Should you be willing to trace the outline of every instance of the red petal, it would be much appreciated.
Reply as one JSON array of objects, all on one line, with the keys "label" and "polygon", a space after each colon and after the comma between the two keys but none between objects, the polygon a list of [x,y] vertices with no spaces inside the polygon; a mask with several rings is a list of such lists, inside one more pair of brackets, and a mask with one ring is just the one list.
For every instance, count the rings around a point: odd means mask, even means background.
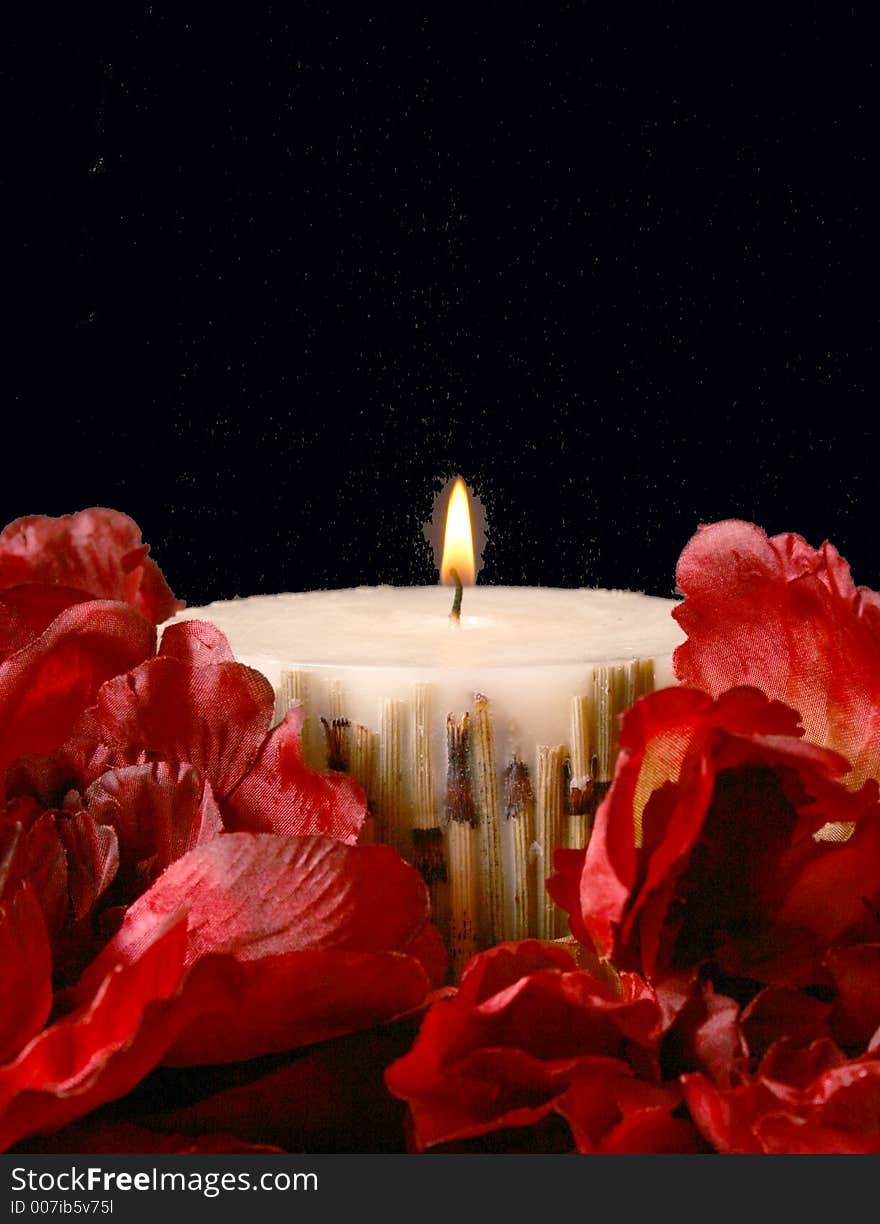
[{"label": "red petal", "polygon": [[234,1017],[213,1015],[197,1019],[174,1043],[163,1060],[170,1066],[190,1066],[236,1061],[297,1048],[367,1028],[410,1012],[423,1002],[430,986],[422,966],[414,957],[395,952],[352,952],[338,950],[317,952],[302,951],[241,962],[239,993],[241,1012]]},{"label": "red petal", "polygon": [[670,1113],[681,1104],[681,1095],[676,1086],[661,1086],[650,1084],[618,1071],[589,1071],[586,1075],[578,1074],[567,1092],[554,1107],[569,1123],[579,1152],[698,1151],[701,1140],[689,1123],[684,1127]]},{"label": "red petal", "polygon": [[[385,1078],[391,1091],[409,1103],[418,1147],[434,1146],[515,1126],[534,1126],[556,1106],[577,1077],[631,1074],[629,1059],[655,1073],[661,1014],[651,989],[633,975],[623,974],[614,988],[576,968],[566,950],[533,940],[500,946],[475,956],[466,966],[458,995],[437,1001],[428,1013],[411,1052],[388,1068]],[[607,1124],[616,1116],[616,1105],[612,1105]]]},{"label": "red petal", "polygon": [[418,873],[387,846],[349,847],[325,838],[290,838],[242,833],[225,835],[190,852],[177,862],[129,909],[124,926],[114,941],[112,955],[130,958],[155,922],[185,908],[189,913],[187,964],[208,953],[227,952],[242,960],[256,960],[297,950],[404,951],[425,926],[428,909],[427,891]]},{"label": "red petal", "polygon": [[761,1059],[774,1044],[786,1037],[800,1045],[808,1045],[829,1035],[828,1022],[831,1006],[801,991],[788,988],[772,987],[757,994],[743,1011],[740,1023],[750,1056]]},{"label": "red petal", "polygon": [[0,662],[9,656],[24,648],[36,636],[19,613],[0,599]]},{"label": "red petal", "polygon": [[2,895],[7,899],[20,881],[25,881],[31,886],[42,911],[50,941],[54,942],[62,930],[69,913],[69,896],[67,855],[57,827],[55,814],[43,813],[15,839],[5,864],[5,877]]},{"label": "red petal", "polygon": [[683,1043],[687,1056],[687,1063],[705,1070],[717,1083],[727,1085],[731,1066],[742,1054],[738,1022],[740,1007],[734,999],[716,992],[711,982],[704,982],[694,993],[688,1005],[677,1020],[676,1035]]},{"label": "red petal", "polygon": [[[425,1075],[421,1060],[411,1054],[392,1064],[386,1072],[386,1083],[393,1094],[408,1102],[413,1120],[416,1146],[420,1150],[468,1137],[483,1135],[511,1126],[532,1126],[548,1115],[567,1086],[569,1076],[561,1076],[518,1048],[475,1049],[442,1074]],[[602,1066],[611,1065],[625,1071],[625,1064],[600,1058]],[[420,1034],[414,1052],[422,1039]]]},{"label": "red petal", "polygon": [[872,810],[859,819],[851,837],[845,843],[823,842],[811,847],[790,887],[784,904],[778,916],[781,923],[811,931],[827,946],[848,936],[847,942],[875,938],[880,934],[880,925],[876,916],[877,904],[880,900],[880,812]]},{"label": "red petal", "polygon": [[568,914],[570,932],[579,943],[591,949],[593,941],[584,923],[581,908],[581,879],[583,872],[586,850],[559,849],[554,852],[552,861],[553,873],[545,882],[546,891],[553,901]]},{"label": "red petal", "polygon": [[154,879],[171,863],[196,846],[209,841],[223,831],[222,820],[209,785],[195,768],[188,764],[157,763],[120,768],[103,774],[87,791],[85,801],[89,813],[97,822],[114,827],[119,838],[121,857],[127,869],[131,870],[149,861],[149,880]]},{"label": "red petal", "polygon": [[[142,757],[143,753],[136,750],[127,751],[122,745],[113,746],[103,741],[97,718],[97,709],[93,706],[83,712],[76,720],[67,739],[48,758],[48,767],[39,765],[32,771],[32,780],[37,784],[31,792],[40,795],[39,786],[56,788],[53,792],[57,797],[59,784],[82,792],[103,774],[115,766],[120,767],[134,762],[128,761],[127,756]],[[16,770],[26,758],[22,759],[14,765]]]},{"label": "red petal", "polygon": [[73,917],[76,922],[90,912],[98,898],[115,878],[119,864],[119,848],[115,831],[109,826],[97,823],[90,814],[80,811],[68,816],[58,816],[57,827],[67,853],[69,890]]},{"label": "red petal", "polygon": [[[113,966],[74,1012],[57,1021],[32,1041],[14,1062],[0,1068],[0,1151],[27,1135],[53,1130],[109,1100],[125,1095],[159,1060],[177,1033],[202,1011],[234,1007],[234,998],[220,986],[217,963],[207,962],[188,976],[186,991],[179,990],[184,976],[185,922],[178,921],[161,931],[154,925],[151,939],[143,942],[136,959]],[[229,965],[222,965],[222,980],[229,980]]]},{"label": "red petal", "polygon": [[824,1072],[811,1087],[812,1102],[821,1112],[821,1123],[860,1137],[867,1144],[873,1145],[865,1150],[880,1151],[880,1060],[871,1057],[855,1060]]},{"label": "red petal", "polygon": [[[581,883],[581,905],[585,926],[600,955],[611,956],[615,946],[615,927],[621,922],[637,880],[640,856],[636,846],[635,829],[641,822],[649,795],[668,781],[676,781],[696,728],[712,709],[708,696],[685,689],[666,689],[636,703],[623,718],[620,741],[621,747],[612,788],[598,809],[588,847]],[[690,797],[694,810],[707,807],[711,792],[711,785],[696,786]]]},{"label": "red petal", "polygon": [[766,1154],[815,1155],[880,1153],[880,1138],[876,1135],[857,1135],[816,1124],[801,1117],[774,1115],[756,1122],[755,1131]]},{"label": "red petal", "polygon": [[305,765],[301,756],[300,734],[303,717],[303,709],[297,708],[288,713],[282,722],[267,737],[258,761],[224,803],[224,817],[230,830],[295,835],[323,834],[354,845],[366,817],[366,798],[359,784],[350,775],[339,773],[322,774]]},{"label": "red petal", "polygon": [[732,520],[701,528],[682,553],[677,572],[678,585],[687,598],[672,613],[689,637],[675,653],[676,673],[682,682],[703,688],[714,696],[735,685],[750,684],[800,710],[808,739],[835,749],[852,763],[852,784],[880,775],[880,703],[876,697],[880,683],[880,596],[852,584],[848,567],[829,543],[815,551],[799,536],[787,534],[770,538],[754,524]]},{"label": "red petal", "polygon": [[446,979],[449,968],[449,958],[440,932],[433,924],[427,924],[416,938],[412,940],[407,949],[408,954],[420,962],[432,986],[440,986]]},{"label": "red petal", "polygon": [[419,1004],[430,986],[420,962],[407,952],[428,921],[428,894],[420,875],[387,846],[350,847],[322,838],[289,838],[249,834],[226,834],[178,859],[128,911],[122,927],[80,984],[90,990],[109,962],[133,960],[158,922],[181,909],[188,910],[187,965],[213,953],[224,953],[242,968],[241,1006],[235,1017],[201,1025],[175,1045],[174,1061],[208,1062],[256,1056],[377,1023]]},{"label": "red petal", "polygon": [[832,1022],[835,1038],[841,1046],[859,1052],[865,1049],[880,1025],[880,944],[871,944],[830,950],[825,958],[838,994]]},{"label": "red petal", "polygon": [[[846,765],[838,755],[791,736],[798,715],[752,688],[727,691],[713,704],[706,695],[685,689],[662,690],[638,701],[623,718],[620,755],[612,787],[598,810],[581,877],[580,899],[583,922],[601,954],[614,957],[617,965],[634,965],[657,981],[670,965],[683,969],[723,955],[723,963],[755,977],[770,970],[770,954],[780,955],[804,931],[831,929],[842,912],[852,912],[855,889],[848,884],[833,899],[827,882],[840,880],[848,844],[817,843],[812,836],[829,821],[859,822],[860,844],[874,825],[880,826],[874,781],[853,794],[837,781]],[[878,857],[872,853],[861,864],[863,878]]]},{"label": "red petal", "polygon": [[171,657],[196,666],[236,661],[226,636],[215,626],[209,622],[194,620],[187,620],[166,626],[163,632],[159,652],[160,656]]},{"label": "red petal", "polygon": [[790,1100],[797,1098],[792,1089],[801,1090],[809,1089],[817,1079],[846,1065],[846,1057],[831,1039],[821,1037],[804,1046],[796,1044],[793,1038],[786,1036],[774,1042],[761,1061],[757,1076],[766,1083],[773,1085],[774,1091],[780,1092],[780,1086],[789,1091],[782,1091],[780,1095]]},{"label": "red petal", "polygon": [[16,614],[35,637],[41,634],[62,611],[83,602],[94,601],[95,595],[87,591],[73,588],[34,582],[0,590],[0,605]]},{"label": "red petal", "polygon": [[41,1029],[49,1015],[52,1003],[51,956],[44,919],[30,887],[18,887],[12,898],[0,906],[0,963],[3,967],[4,1004],[0,1012],[0,1064],[7,1062]]},{"label": "red petal", "polygon": [[175,600],[157,566],[146,557],[147,546],[142,545],[140,529],[130,518],[115,511],[102,508],[91,508],[72,515],[57,518],[34,516],[19,519],[8,525],[0,535],[0,587],[16,586],[23,583],[52,584],[88,592],[93,598],[127,601],[154,624],[166,619],[184,606]]},{"label": "red petal", "polygon": [[607,1134],[598,1150],[603,1154],[695,1154],[704,1153],[709,1149],[696,1127],[688,1119],[673,1117],[669,1112],[660,1110],[646,1110],[624,1119]]},{"label": "red petal", "polygon": [[15,757],[32,753],[46,754],[66,739],[77,716],[94,702],[100,687],[106,680],[130,669],[154,653],[155,629],[141,616],[123,604],[92,601],[76,605],[61,613],[41,636],[0,665],[0,776]]},{"label": "red petal", "polygon": [[682,1076],[683,1091],[696,1124],[718,1150],[738,1152],[863,1152],[880,1150],[880,1128],[878,1108],[880,1097],[880,1061],[871,1058],[848,1062],[832,1042],[821,1039],[806,1047],[798,1047],[786,1038],[775,1045],[762,1062],[760,1073],[752,1082],[722,1092],[700,1075]]},{"label": "red petal", "polygon": [[463,968],[456,1007],[476,1006],[515,985],[531,974],[545,970],[558,970],[571,972],[577,966],[570,951],[563,947],[534,939],[500,944],[472,957]]},{"label": "red petal", "polygon": [[219,801],[228,794],[256,758],[274,713],[274,690],[262,674],[234,662],[205,667],[181,663],[177,658],[158,657],[104,685],[98,695],[96,717],[100,738],[121,750],[132,764],[131,757],[144,752],[154,756],[194,765],[207,777]]},{"label": "red petal", "polygon": [[759,1085],[751,1085],[725,1090],[720,1089],[703,1073],[692,1073],[680,1077],[683,1093],[691,1116],[699,1131],[714,1149],[723,1153],[760,1153],[762,1147],[753,1131],[753,1124],[762,1106],[769,1102],[771,1107],[778,1108],[778,1103]]}]

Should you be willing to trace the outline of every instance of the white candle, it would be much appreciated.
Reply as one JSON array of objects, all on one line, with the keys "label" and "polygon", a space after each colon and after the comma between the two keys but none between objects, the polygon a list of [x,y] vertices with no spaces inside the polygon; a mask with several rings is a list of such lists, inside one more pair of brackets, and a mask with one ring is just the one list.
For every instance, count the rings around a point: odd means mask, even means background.
[{"label": "white candle", "polygon": [[434,539],[444,538],[438,565],[443,583],[459,585],[454,604],[451,586],[373,587],[249,597],[188,609],[176,619],[205,619],[224,631],[237,658],[264,673],[276,689],[280,718],[294,701],[304,706],[303,755],[316,768],[346,767],[364,784],[374,815],[372,832],[394,845],[422,869],[431,888],[436,920],[447,935],[456,969],[478,945],[530,935],[551,938],[560,933],[560,916],[546,897],[543,884],[557,846],[584,845],[594,804],[613,771],[617,715],[642,692],[674,683],[671,654],[684,637],[671,615],[675,601],[628,591],[473,586],[478,571],[467,488],[459,479],[438,497],[433,526]]},{"label": "white candle", "polygon": [[[495,823],[501,847],[499,916],[486,936],[485,883],[476,885],[475,910],[484,909],[452,949],[457,968],[479,944],[502,938],[562,934],[560,923],[541,917],[543,885],[556,845],[572,844],[561,817],[554,835],[542,821],[539,794],[526,838],[530,864],[528,885],[522,883],[524,849],[516,859],[514,823],[503,816],[507,772],[515,758],[525,764],[533,792],[537,792],[554,760],[581,760],[571,785],[583,785],[584,759],[597,750],[596,727],[578,752],[573,712],[579,697],[585,711],[595,704],[595,676],[608,678],[610,665],[653,661],[653,688],[674,683],[671,654],[684,636],[670,615],[675,601],[628,591],[466,586],[459,626],[449,625],[452,590],[439,587],[380,587],[254,596],[187,609],[176,619],[208,619],[227,635],[237,658],[265,674],[280,695],[279,716],[287,707],[286,694],[296,693],[306,706],[305,758],[317,768],[327,768],[326,739],[319,720],[343,716],[369,740],[375,765],[362,780],[389,840],[409,857],[419,858],[408,829],[441,827],[450,870],[466,851],[449,845],[453,833],[447,823],[448,717],[469,714],[474,801],[480,823]],[[489,778],[476,738],[490,717]],[[623,687],[607,721],[630,700]],[[477,695],[484,697],[481,726],[477,721]]]},{"label": "white candle", "polygon": [[284,671],[308,674],[310,717],[331,716],[334,685],[347,718],[378,731],[382,703],[389,698],[411,703],[416,684],[428,684],[438,720],[436,769],[445,770],[445,715],[472,709],[475,692],[484,693],[493,703],[499,755],[505,759],[515,752],[527,761],[534,759],[536,745],[568,742],[571,697],[588,693],[594,666],[639,659],[655,661],[655,688],[674,683],[670,654],[684,637],[670,614],[675,601],[628,591],[477,586],[464,589],[460,629],[449,626],[450,589],[439,587],[374,587],[248,597],[187,609],[177,619],[197,618],[211,621],[227,635],[237,658],[265,674],[278,692]]}]

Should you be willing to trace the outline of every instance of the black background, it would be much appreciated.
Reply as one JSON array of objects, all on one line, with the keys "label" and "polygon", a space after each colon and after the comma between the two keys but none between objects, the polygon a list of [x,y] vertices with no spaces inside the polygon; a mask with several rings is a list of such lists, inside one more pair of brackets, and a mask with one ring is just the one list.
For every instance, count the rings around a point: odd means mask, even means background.
[{"label": "black background", "polygon": [[767,6],[752,18],[738,8],[546,3],[380,7],[304,4],[197,8],[160,4],[52,14],[6,32],[4,193],[7,335],[2,519],[109,504],[134,516],[176,592],[191,603],[262,591],[437,579],[421,530],[441,482],[459,470],[483,499],[490,531],[482,580],[500,583],[621,586],[671,594],[677,555],[699,522],[733,515],[839,545],[859,582],[878,586],[876,368],[877,303],[875,45],[868,6]]}]

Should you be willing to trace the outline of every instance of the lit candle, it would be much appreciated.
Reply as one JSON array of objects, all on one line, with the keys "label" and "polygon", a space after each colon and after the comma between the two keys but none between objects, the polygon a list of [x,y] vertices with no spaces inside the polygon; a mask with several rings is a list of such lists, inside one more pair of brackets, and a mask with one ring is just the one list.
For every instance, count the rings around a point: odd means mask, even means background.
[{"label": "lit candle", "polygon": [[617,714],[646,690],[674,683],[671,654],[684,637],[669,613],[676,602],[629,591],[477,586],[467,492],[458,481],[449,500],[440,581],[455,584],[454,569],[464,586],[459,622],[450,624],[452,588],[441,585],[405,588],[385,586],[248,597],[188,609],[177,617],[210,620],[227,635],[237,658],[266,674],[277,692],[279,717],[295,702],[305,706],[303,746],[306,759],[319,768],[343,766],[359,778],[370,799],[375,833],[422,867],[432,890],[438,921],[445,926],[458,961],[480,944],[534,934],[551,939],[563,932],[542,888],[555,847],[583,845],[594,804],[613,771]]}]

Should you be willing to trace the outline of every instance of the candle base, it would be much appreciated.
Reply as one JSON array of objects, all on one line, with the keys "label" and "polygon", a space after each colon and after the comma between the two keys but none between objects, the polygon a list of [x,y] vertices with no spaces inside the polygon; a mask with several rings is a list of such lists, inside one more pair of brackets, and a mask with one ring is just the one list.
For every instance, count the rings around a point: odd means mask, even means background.
[{"label": "candle base", "polygon": [[569,741],[553,746],[535,744],[531,763],[517,753],[500,760],[496,749],[495,716],[488,694],[474,693],[471,709],[449,714],[446,720],[444,786],[436,788],[432,739],[436,700],[430,684],[416,684],[411,702],[390,698],[383,700],[378,735],[346,717],[344,688],[332,684],[332,720],[312,709],[309,676],[283,671],[279,686],[279,710],[286,697],[306,706],[305,726],[317,720],[326,731],[321,752],[310,736],[311,764],[319,769],[348,768],[366,790],[371,814],[364,839],[391,845],[420,870],[430,893],[433,916],[449,947],[455,978],[471,955],[500,941],[529,938],[556,940],[563,935],[564,917],[544,888],[557,849],[583,849],[589,840],[593,817],[611,783],[617,754],[617,724],[624,709],[655,687],[653,660],[636,660],[593,668],[584,691],[569,698]]}]

